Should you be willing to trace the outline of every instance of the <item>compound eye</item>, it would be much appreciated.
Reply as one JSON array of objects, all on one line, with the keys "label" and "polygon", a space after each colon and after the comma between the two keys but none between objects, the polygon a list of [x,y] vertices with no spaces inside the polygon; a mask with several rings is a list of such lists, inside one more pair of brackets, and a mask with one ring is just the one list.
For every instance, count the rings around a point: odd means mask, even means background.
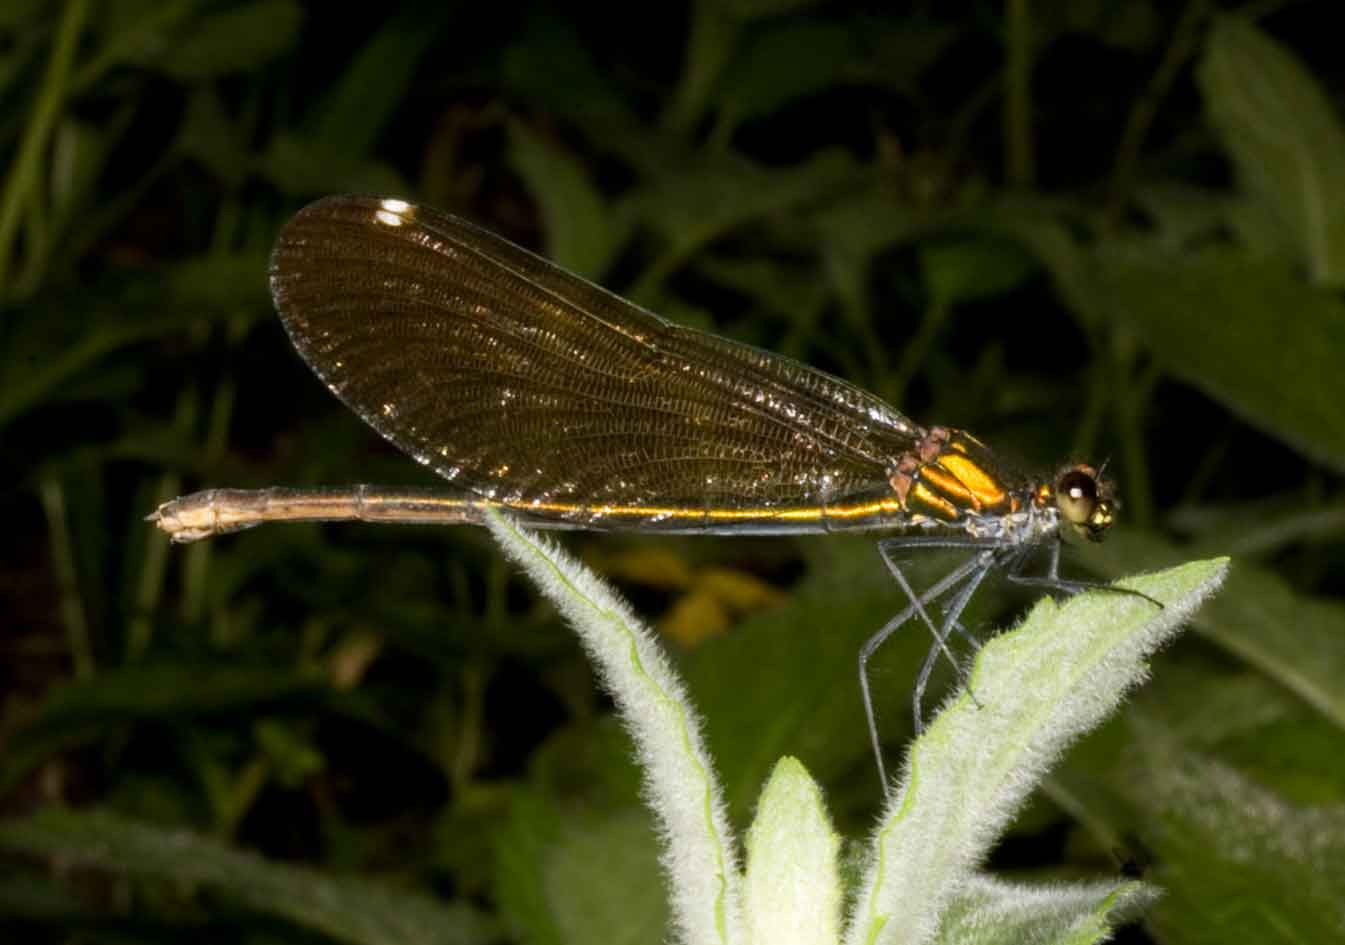
[{"label": "compound eye", "polygon": [[1064,473],[1056,483],[1056,501],[1061,514],[1074,525],[1088,525],[1098,506],[1099,496],[1098,484],[1095,476],[1086,471],[1076,468]]}]

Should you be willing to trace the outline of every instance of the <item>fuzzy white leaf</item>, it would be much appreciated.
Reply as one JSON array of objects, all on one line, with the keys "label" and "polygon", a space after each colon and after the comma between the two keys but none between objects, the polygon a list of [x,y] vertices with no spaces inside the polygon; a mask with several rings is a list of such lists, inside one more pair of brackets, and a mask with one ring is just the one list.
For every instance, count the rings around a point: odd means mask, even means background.
[{"label": "fuzzy white leaf", "polygon": [[551,542],[518,528],[498,512],[488,512],[486,523],[509,557],[527,572],[575,629],[606,688],[610,691],[640,754],[650,804],[660,821],[664,868],[669,875],[671,905],[677,929],[686,945],[733,945],[744,940],[739,910],[741,884],[722,796],[700,733],[700,724],[680,683],[650,630],[638,621],[619,597],[582,565]]},{"label": "fuzzy white leaf", "polygon": [[1138,913],[1159,897],[1158,888],[1133,880],[1067,884],[1031,885],[999,881],[979,874],[962,885],[944,919],[935,942],[939,945],[1089,945],[1106,941],[1117,925]]},{"label": "fuzzy white leaf", "polygon": [[979,653],[969,682],[977,700],[963,692],[954,697],[909,753],[902,776],[873,837],[874,852],[857,898],[847,938],[849,945],[921,945],[935,938],[943,915],[1029,792],[1069,743],[1105,718],[1128,690],[1144,679],[1149,655],[1174,636],[1191,613],[1224,580],[1227,560],[1193,563],[1120,583],[1164,603],[1163,609],[1139,596],[1102,592],[1083,594],[1062,604],[1043,597],[1018,629],[991,640]]},{"label": "fuzzy white leaf", "polygon": [[764,790],[748,837],[744,911],[750,945],[832,945],[839,941],[842,891],[838,866],[839,836],[834,832],[818,787],[799,760],[787,756],[778,762]]}]

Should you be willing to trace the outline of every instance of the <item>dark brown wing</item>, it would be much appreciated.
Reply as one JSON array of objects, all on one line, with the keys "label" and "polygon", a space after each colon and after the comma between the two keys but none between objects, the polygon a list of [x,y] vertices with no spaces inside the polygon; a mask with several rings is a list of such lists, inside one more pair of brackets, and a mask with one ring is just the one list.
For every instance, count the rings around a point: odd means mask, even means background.
[{"label": "dark brown wing", "polygon": [[585,508],[612,505],[742,509],[825,504],[881,493],[895,458],[923,434],[921,429],[877,398],[845,382],[782,356],[673,324],[461,219],[399,200],[345,196],[322,200],[301,211],[283,230],[272,257],[271,284],[277,308],[299,352],[333,392],[387,439],[459,487],[509,504],[578,505],[563,514],[582,517]]}]

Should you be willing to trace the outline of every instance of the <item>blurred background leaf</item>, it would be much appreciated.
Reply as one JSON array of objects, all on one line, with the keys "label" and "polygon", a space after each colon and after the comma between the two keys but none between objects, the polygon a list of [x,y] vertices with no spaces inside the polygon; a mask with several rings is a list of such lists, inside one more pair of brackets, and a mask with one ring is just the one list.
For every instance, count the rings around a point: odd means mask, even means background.
[{"label": "blurred background leaf", "polygon": [[1232,17],[1215,24],[1198,73],[1208,112],[1225,145],[1251,198],[1276,217],[1314,280],[1338,288],[1345,279],[1345,133],[1339,112],[1318,82],[1291,51],[1245,21]]},{"label": "blurred background leaf", "polygon": [[55,854],[82,865],[109,867],[185,889],[199,884],[252,910],[273,914],[353,945],[465,945],[492,940],[491,924],[466,903],[436,903],[421,895],[380,888],[370,883],[274,864],[179,830],[161,830],[103,812],[75,813],[50,809],[25,820],[0,824],[0,846],[36,855]]},{"label": "blurred background leaf", "polygon": [[[891,399],[914,419],[973,429],[1014,468],[1047,473],[1069,459],[1107,460],[1125,505],[1112,541],[1067,552],[1065,568],[1108,578],[1195,557],[1234,556],[1229,582],[1122,715],[1071,752],[995,853],[989,869],[1016,882],[1141,876],[1166,894],[1117,939],[1128,943],[1340,942],[1345,778],[1345,389],[1342,95],[1334,3],[947,3],[875,12],[871,5],[776,2],[602,8],[407,2],[357,9],[282,0],[21,0],[0,5],[0,507],[0,923],[6,942],[129,941],[646,941],[666,934],[662,889],[631,751],[571,638],[477,531],[288,526],[172,549],[142,520],[159,502],[199,487],[366,482],[427,485],[424,475],[340,406],[294,355],[267,296],[267,257],[279,226],[308,199],[366,190],[424,201],[467,216],[675,319],[811,362]],[[715,540],[576,534],[565,539],[665,632],[698,703],[739,825],[779,755],[797,755],[825,788],[839,830],[861,838],[879,800],[856,684],[855,650],[901,603],[869,538]],[[909,691],[928,641],[908,627],[875,657],[885,745],[895,758],[910,730]],[[964,620],[981,635],[1011,623],[1031,597],[997,585],[978,595]],[[953,563],[936,555],[910,565],[925,583]],[[931,690],[946,694],[956,679],[940,666]]]}]

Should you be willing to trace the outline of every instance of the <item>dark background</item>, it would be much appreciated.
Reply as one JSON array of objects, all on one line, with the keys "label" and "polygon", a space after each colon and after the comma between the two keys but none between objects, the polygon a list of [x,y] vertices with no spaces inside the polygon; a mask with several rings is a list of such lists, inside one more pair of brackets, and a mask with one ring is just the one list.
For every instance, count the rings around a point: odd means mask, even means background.
[{"label": "dark background", "polygon": [[[22,942],[653,941],[664,936],[663,898],[630,753],[571,636],[479,531],[288,525],[175,548],[142,520],[161,501],[199,487],[427,481],[326,392],[291,349],[266,294],[266,256],[279,226],[309,199],[347,190],[404,196],[460,213],[675,319],[800,358],[876,391],[916,419],[972,429],[1017,467],[1048,472],[1067,459],[1108,459],[1125,505],[1113,540],[1069,555],[1071,573],[1104,578],[1222,553],[1234,557],[1233,577],[1120,715],[1066,757],[1000,846],[990,868],[1019,879],[1144,876],[1168,891],[1124,942],[1336,942],[1345,937],[1345,496],[1345,138],[1339,106],[1345,75],[1331,3],[725,3],[557,7],[541,4],[330,4],[9,1],[0,10],[0,803],[0,925]],[[668,539],[576,535],[565,540],[663,630],[690,682],[739,825],[776,757],[796,754],[823,785],[840,832],[858,843],[880,802],[852,670],[856,646],[900,604],[869,539]],[[885,650],[876,671],[890,753],[909,735],[907,694],[926,641],[911,632]],[[994,588],[968,614],[982,634],[1009,623],[1031,598]]]}]

